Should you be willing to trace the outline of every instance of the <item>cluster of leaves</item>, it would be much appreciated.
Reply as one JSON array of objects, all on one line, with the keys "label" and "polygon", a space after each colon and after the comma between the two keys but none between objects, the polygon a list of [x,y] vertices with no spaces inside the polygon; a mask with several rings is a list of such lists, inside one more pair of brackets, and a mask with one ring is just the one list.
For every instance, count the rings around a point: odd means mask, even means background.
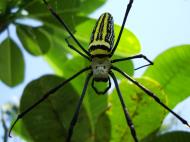
[{"label": "cluster of leaves", "polygon": [[[16,26],[18,36],[24,48],[31,54],[35,56],[43,56],[46,60],[60,77],[53,75],[46,75],[29,83],[25,89],[20,102],[20,112],[24,111],[28,107],[41,98],[43,94],[60,82],[69,77],[85,66],[89,65],[89,62],[85,60],[70,49],[68,47],[64,40],[69,35],[51,15],[41,0],[9,0],[9,2],[5,1],[1,1],[0,5],[5,5],[4,8],[0,8],[0,14],[2,21],[0,25],[1,32],[5,30],[11,22]],[[25,116],[22,120],[18,122],[14,130],[15,133],[27,141],[54,142],[63,142],[67,134],[67,131],[83,86],[80,81],[85,80],[86,74],[83,74],[59,90]],[[119,100],[115,89],[108,95],[97,96],[92,88],[89,85],[75,130],[72,141],[81,142],[122,142],[124,141],[133,142],[129,129],[127,126]],[[189,64],[190,52],[190,45],[185,45],[174,47],[164,52],[154,60],[155,65],[147,69],[142,77],[136,79],[160,97],[162,101],[172,108],[178,103],[189,96],[190,90],[187,86],[190,82],[189,74],[190,68],[187,64]],[[173,139],[184,142],[190,138],[189,134],[177,133],[180,136],[174,137],[172,133],[160,138],[155,135],[158,131],[167,112],[160,106],[138,88],[117,74],[116,74],[120,80],[120,87],[135,126],[139,139],[146,142],[153,141],[166,141],[168,137],[173,141]],[[90,34],[96,21],[86,16],[105,3],[105,0],[74,0],[70,1],[64,0],[54,0],[50,1],[52,6],[64,19],[72,31],[77,31],[75,36],[87,50]],[[0,80],[10,86],[14,86],[23,81],[24,71],[24,61],[19,47],[9,36],[0,44]],[[122,36],[120,43],[116,52],[114,58],[118,58],[130,56],[139,53],[141,48],[138,40],[133,33],[125,29]],[[127,73],[132,76],[134,72],[133,62],[129,61],[116,64],[117,67],[121,68]],[[43,22],[43,26],[37,27],[22,24],[17,20],[26,18],[31,18]],[[115,32],[117,37],[120,27],[115,24]],[[73,41],[69,39],[70,42],[77,47]],[[14,8],[17,12],[12,12]],[[23,14],[24,11],[29,14]]]}]

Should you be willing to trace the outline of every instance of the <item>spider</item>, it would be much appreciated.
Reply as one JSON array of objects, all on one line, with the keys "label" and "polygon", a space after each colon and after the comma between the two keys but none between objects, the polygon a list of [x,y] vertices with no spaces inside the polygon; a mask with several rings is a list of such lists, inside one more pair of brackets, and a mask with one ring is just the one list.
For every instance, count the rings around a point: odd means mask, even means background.
[{"label": "spider", "polygon": [[[115,44],[114,43],[114,28],[113,17],[108,13],[104,13],[100,16],[95,25],[91,35],[88,51],[84,48],[71,32],[66,24],[47,2],[46,0],[42,0],[47,7],[50,12],[60,23],[64,27],[71,37],[80,48],[82,50],[79,50],[69,43],[67,39],[66,40],[68,46],[80,55],[90,62],[91,65],[82,69],[69,78],[48,91],[43,97],[31,106],[24,111],[18,115],[9,132],[9,137],[11,132],[11,131],[18,120],[20,119],[52,94],[69,82],[83,73],[90,70],[90,73],[87,75],[82,92],[72,119],[69,128],[67,137],[65,142],[70,142],[71,140],[74,128],[77,121],[82,102],[90,80],[92,77],[92,87],[97,94],[104,94],[110,89],[111,85],[110,77],[112,78],[119,98],[124,112],[126,121],[130,129],[133,138],[135,142],[138,142],[138,140],[134,126],[127,109],[125,104],[115,75],[112,70],[118,72],[141,89],[148,95],[151,97],[159,104],[171,113],[184,124],[190,127],[187,121],[173,111],[167,106],[152,92],[139,83],[113,64],[121,61],[125,61],[138,58],[142,58],[148,62],[148,64],[142,66],[136,69],[139,69],[146,66],[153,65],[153,62],[148,59],[147,57],[142,54],[137,55],[129,57],[117,59],[112,60],[111,58],[116,50],[118,45],[129,13],[133,3],[133,0],[129,0],[123,20],[121,28]],[[96,82],[104,82],[110,84],[104,89],[106,90],[101,91],[96,88],[94,84]]]}]

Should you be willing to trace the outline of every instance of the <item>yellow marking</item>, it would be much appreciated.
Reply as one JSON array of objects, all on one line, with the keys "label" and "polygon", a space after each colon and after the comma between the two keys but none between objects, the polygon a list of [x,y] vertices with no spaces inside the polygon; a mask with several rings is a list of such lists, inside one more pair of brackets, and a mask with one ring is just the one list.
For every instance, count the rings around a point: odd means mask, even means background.
[{"label": "yellow marking", "polygon": [[95,30],[94,37],[93,41],[95,41],[96,37],[97,38],[99,31],[100,25],[102,21],[103,17],[103,15],[102,15],[99,20],[97,24],[97,26]]},{"label": "yellow marking", "polygon": [[93,51],[92,50],[91,55],[93,55],[104,54],[108,55],[109,53],[107,50],[97,49]]},{"label": "yellow marking", "polygon": [[102,38],[105,42],[105,40],[107,33],[108,19],[109,16],[107,12],[106,15],[104,22],[103,20],[104,24],[103,33],[102,32],[103,36],[102,37],[104,38]]},{"label": "yellow marking", "polygon": [[102,40],[97,40],[99,41],[94,41],[89,45],[89,49],[91,46],[103,45],[109,48],[110,48],[110,44],[109,43]]}]

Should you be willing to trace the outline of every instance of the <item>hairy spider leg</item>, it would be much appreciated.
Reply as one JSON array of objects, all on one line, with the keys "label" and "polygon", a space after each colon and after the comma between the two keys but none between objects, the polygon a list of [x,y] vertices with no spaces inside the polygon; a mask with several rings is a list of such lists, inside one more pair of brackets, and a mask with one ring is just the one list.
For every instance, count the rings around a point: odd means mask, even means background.
[{"label": "hairy spider leg", "polygon": [[130,0],[127,6],[127,7],[124,18],[122,23],[122,27],[121,28],[117,39],[114,47],[111,52],[110,56],[113,56],[116,49],[118,45],[122,34],[124,29],[125,24],[127,20],[127,18],[133,3],[133,0]]},{"label": "hairy spider leg", "polygon": [[138,54],[140,55],[136,55],[124,58],[116,59],[112,60],[111,63],[116,63],[122,61],[131,60],[132,59],[141,58],[147,61],[149,63],[147,64],[146,64],[137,68],[134,69],[137,70],[144,67],[149,66],[155,64],[144,55],[142,54]]},{"label": "hairy spider leg", "polygon": [[[65,23],[63,19],[61,19],[61,18],[53,9],[48,3],[46,0],[43,0],[46,5],[48,9],[51,13],[60,23],[66,30],[76,43],[82,50],[86,55],[90,56],[90,53],[86,50],[84,48],[80,43],[75,37],[72,33],[68,27]],[[77,52],[81,55],[84,54],[80,52],[80,51],[74,50]]]},{"label": "hairy spider leg", "polygon": [[135,142],[138,142],[138,140],[134,126],[134,125],[131,119],[128,111],[124,101],[120,90],[119,87],[117,80],[113,72],[110,72],[110,74],[114,82],[116,89],[117,92],[122,106],[125,116],[128,126],[130,127],[131,133]]},{"label": "hairy spider leg", "polygon": [[90,58],[81,52],[76,48],[72,45],[70,44],[67,38],[65,38],[65,40],[68,46],[69,47],[73,50],[75,51],[89,61],[90,61]]},{"label": "hairy spider leg", "polygon": [[69,130],[66,142],[70,142],[71,141],[72,133],[73,135],[73,130],[77,121],[80,109],[85,95],[88,85],[89,81],[92,76],[92,71],[91,74],[90,72],[86,78],[82,93],[82,94],[77,105],[76,110],[74,113],[74,114],[69,127]]}]

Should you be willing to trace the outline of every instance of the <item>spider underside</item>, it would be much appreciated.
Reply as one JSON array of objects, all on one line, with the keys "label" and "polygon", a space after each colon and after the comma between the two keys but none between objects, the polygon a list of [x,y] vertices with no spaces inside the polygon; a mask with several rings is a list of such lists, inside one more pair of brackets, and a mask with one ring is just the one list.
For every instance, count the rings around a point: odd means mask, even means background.
[{"label": "spider underside", "polygon": [[93,79],[98,82],[100,81],[101,82],[107,82],[109,77],[109,73],[111,68],[111,61],[109,57],[100,58],[96,57],[92,59],[91,66],[93,74]]}]

